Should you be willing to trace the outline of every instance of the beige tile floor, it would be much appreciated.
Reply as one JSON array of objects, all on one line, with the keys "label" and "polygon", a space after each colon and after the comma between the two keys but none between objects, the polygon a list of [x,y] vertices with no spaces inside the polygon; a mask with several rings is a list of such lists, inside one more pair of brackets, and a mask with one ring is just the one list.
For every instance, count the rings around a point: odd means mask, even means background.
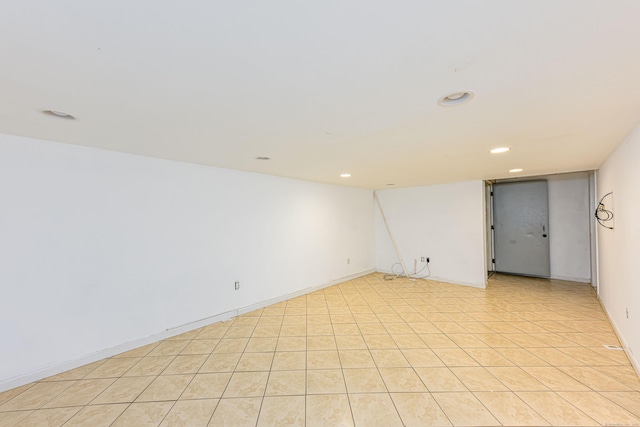
[{"label": "beige tile floor", "polygon": [[620,344],[589,285],[547,280],[495,275],[486,290],[422,280],[397,279],[386,282],[381,274],[373,274],[143,347],[0,394],[0,426],[337,426],[390,427],[395,426],[640,425],[640,382],[623,351],[605,349],[604,344]]}]

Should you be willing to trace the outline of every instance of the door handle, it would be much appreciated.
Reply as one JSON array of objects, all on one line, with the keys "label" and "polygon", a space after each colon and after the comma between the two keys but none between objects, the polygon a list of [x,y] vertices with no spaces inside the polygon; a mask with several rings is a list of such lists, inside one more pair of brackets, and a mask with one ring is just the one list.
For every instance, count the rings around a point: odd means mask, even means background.
[{"label": "door handle", "polygon": [[544,224],[542,227],[543,232],[542,237],[545,238],[547,237],[545,226]]}]

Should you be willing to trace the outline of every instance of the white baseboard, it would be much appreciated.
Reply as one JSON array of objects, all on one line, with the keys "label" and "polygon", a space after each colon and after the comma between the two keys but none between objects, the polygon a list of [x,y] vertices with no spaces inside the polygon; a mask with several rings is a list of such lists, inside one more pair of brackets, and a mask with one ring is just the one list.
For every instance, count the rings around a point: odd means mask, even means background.
[{"label": "white baseboard", "polygon": [[271,305],[314,292],[318,290],[361,277],[375,272],[374,268],[366,270],[350,275],[335,279],[330,282],[302,289],[298,291],[262,301],[258,303],[238,309],[238,314],[244,314]]},{"label": "white baseboard", "polygon": [[[465,286],[477,288],[484,289],[486,288],[486,284],[482,284],[467,282],[453,280],[446,278],[435,276],[429,276],[420,280],[429,280],[447,283],[452,284]],[[385,270],[378,269],[377,272],[385,274],[396,275],[393,272]]]},{"label": "white baseboard", "polygon": [[608,311],[605,305],[598,296],[598,300],[602,308],[614,330],[615,334],[622,345],[622,347],[626,354],[632,366],[636,372],[639,378],[640,376],[640,362],[633,353],[627,343],[616,324],[613,320]]},{"label": "white baseboard", "polygon": [[572,282],[587,283],[591,284],[591,279],[587,278],[574,277],[568,276],[564,276],[552,275],[548,278],[555,280],[572,281]]},{"label": "white baseboard", "polygon": [[298,291],[259,302],[254,304],[218,314],[186,324],[173,327],[146,337],[127,342],[110,348],[105,349],[71,360],[38,369],[32,372],[0,381],[0,392],[8,390],[61,373],[91,363],[149,344],[169,338],[215,323],[228,320],[236,316],[243,314],[322,289],[376,272],[373,268],[336,279],[330,282],[302,289]]}]

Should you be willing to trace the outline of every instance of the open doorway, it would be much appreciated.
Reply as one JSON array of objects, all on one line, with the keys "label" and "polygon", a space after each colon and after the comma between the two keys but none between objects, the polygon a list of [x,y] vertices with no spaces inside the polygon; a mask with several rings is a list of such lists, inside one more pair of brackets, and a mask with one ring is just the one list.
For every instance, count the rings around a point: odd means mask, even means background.
[{"label": "open doorway", "polygon": [[[592,268],[592,213],[593,172],[579,172],[575,173],[560,174],[505,180],[487,181],[487,185],[513,182],[546,181],[548,186],[548,223],[544,231],[548,235],[549,249],[549,277],[553,279],[591,283],[595,284]],[[488,260],[494,260],[496,242],[495,235],[490,228],[495,225],[494,203],[492,198],[491,202],[486,202],[485,212],[487,224],[487,241],[486,256]],[[497,270],[495,266],[487,271]],[[522,261],[527,263],[526,259]]]}]

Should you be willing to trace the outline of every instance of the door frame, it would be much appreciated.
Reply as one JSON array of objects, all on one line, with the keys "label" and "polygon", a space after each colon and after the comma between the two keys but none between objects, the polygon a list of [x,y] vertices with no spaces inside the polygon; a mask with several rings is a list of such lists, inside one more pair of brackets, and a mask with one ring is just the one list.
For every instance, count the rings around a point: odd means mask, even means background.
[{"label": "door frame", "polygon": [[[485,186],[492,185],[497,182],[509,182],[535,180],[546,179],[552,176],[577,173],[581,172],[588,174],[588,183],[589,205],[590,209],[589,216],[589,232],[591,255],[591,284],[595,289],[598,296],[599,294],[599,270],[598,247],[598,237],[596,224],[594,214],[597,202],[596,198],[597,190],[598,174],[596,170],[579,171],[554,174],[549,174],[519,178],[491,179],[483,180]],[[493,205],[492,200],[487,201],[486,194],[482,196],[483,204],[483,223],[485,231],[484,235],[485,243],[485,266],[489,261],[494,259],[494,250],[493,229]],[[487,280],[495,271],[495,266],[493,266],[494,271],[490,273],[487,270],[486,277]],[[488,247],[488,241],[492,242],[490,249]],[[484,205],[488,204],[489,209]],[[486,218],[488,214],[491,218]]]}]

